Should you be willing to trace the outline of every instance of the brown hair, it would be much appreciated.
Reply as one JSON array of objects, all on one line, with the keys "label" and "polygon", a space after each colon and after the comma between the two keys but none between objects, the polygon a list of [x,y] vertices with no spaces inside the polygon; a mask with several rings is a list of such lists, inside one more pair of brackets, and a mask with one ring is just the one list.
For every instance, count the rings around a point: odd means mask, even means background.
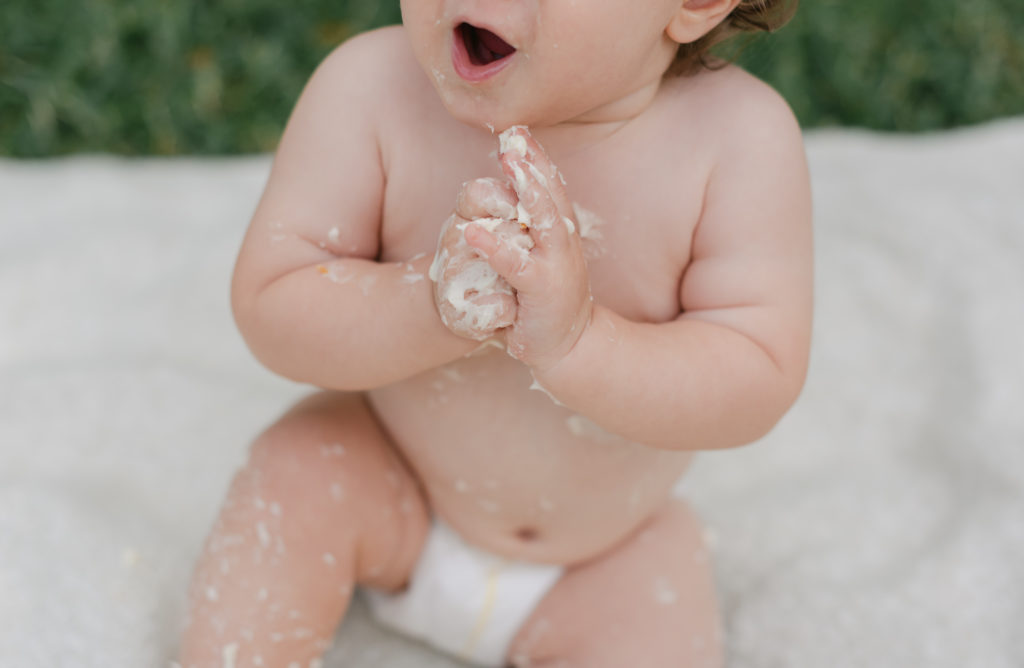
[{"label": "brown hair", "polygon": [[796,11],[798,0],[741,0],[739,5],[718,25],[709,32],[694,42],[681,44],[675,58],[665,75],[684,75],[693,74],[702,68],[714,69],[723,66],[724,62],[711,57],[710,52],[713,47],[739,33],[771,32],[780,28],[787,23]]}]

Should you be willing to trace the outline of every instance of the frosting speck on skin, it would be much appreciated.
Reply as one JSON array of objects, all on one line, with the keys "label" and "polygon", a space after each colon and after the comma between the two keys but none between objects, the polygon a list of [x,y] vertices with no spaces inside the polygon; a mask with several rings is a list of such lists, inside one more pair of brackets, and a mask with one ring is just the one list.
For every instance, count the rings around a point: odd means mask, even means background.
[{"label": "frosting speck on skin", "polygon": [[553,394],[541,385],[531,373],[532,381],[533,381],[529,388],[531,390],[539,391],[546,395],[555,405],[562,407],[564,406]]},{"label": "frosting speck on skin", "polygon": [[222,668],[235,668],[239,646],[238,643],[232,643],[224,646],[222,649]]},{"label": "frosting speck on skin", "polygon": [[655,601],[659,604],[665,606],[670,606],[675,604],[678,599],[678,594],[669,579],[663,576],[659,576],[654,579],[653,586],[653,592]]},{"label": "frosting speck on skin", "polygon": [[518,130],[525,130],[527,126],[513,126],[503,131],[499,136],[500,154],[514,153],[523,158],[527,156],[528,145],[525,139],[522,135],[517,133]]}]

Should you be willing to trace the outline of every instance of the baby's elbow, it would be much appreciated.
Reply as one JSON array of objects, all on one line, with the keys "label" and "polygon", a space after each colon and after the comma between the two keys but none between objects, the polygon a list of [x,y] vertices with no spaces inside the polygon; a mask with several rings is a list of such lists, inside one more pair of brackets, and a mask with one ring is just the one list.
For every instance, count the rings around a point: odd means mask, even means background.
[{"label": "baby's elbow", "polygon": [[[244,272],[241,267],[236,266],[230,285],[230,305],[232,314],[236,327],[247,345],[251,350],[256,340],[256,335],[259,330],[257,323],[259,318],[257,312],[259,293],[255,281]],[[255,355],[256,350],[252,350]]]},{"label": "baby's elbow", "polygon": [[798,400],[804,389],[809,369],[810,357],[810,337],[808,332],[801,340],[800,344],[795,346],[788,363],[779,368],[780,377],[778,381],[780,398],[779,416],[776,422],[783,417]]},{"label": "baby's elbow", "polygon": [[787,367],[780,367],[757,389],[756,396],[752,397],[752,404],[756,407],[751,412],[751,419],[748,424],[748,431],[735,445],[748,444],[760,440],[769,434],[789,411],[802,393],[806,378],[807,368],[805,363]]},{"label": "baby's elbow", "polygon": [[272,351],[271,347],[266,344],[265,333],[259,324],[260,319],[255,298],[246,294],[241,294],[233,290],[231,301],[232,314],[237,330],[253,357],[262,365],[275,373],[279,373]]},{"label": "baby's elbow", "polygon": [[232,282],[230,300],[231,309],[236,328],[253,357],[263,366],[277,375],[294,380],[294,372],[290,370],[286,358],[282,355],[283,347],[275,341],[274,328],[270,326],[265,305],[260,298],[260,290],[256,289],[251,282],[236,274]]},{"label": "baby's elbow", "polygon": [[773,364],[763,368],[759,373],[748,375],[744,382],[728,400],[724,401],[714,431],[707,433],[698,449],[715,450],[732,449],[754,443],[764,438],[774,429],[795,403],[802,392],[806,375],[806,367],[799,365],[793,368]]}]

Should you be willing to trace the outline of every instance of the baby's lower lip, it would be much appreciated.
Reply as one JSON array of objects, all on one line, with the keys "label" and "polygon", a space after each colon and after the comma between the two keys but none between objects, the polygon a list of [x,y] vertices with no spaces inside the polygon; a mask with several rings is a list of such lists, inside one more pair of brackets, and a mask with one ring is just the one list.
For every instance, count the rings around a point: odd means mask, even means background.
[{"label": "baby's lower lip", "polygon": [[479,83],[491,78],[507,67],[515,57],[515,53],[486,64],[475,64],[468,53],[466,44],[458,27],[453,31],[452,56],[453,68],[458,76],[471,83]]}]

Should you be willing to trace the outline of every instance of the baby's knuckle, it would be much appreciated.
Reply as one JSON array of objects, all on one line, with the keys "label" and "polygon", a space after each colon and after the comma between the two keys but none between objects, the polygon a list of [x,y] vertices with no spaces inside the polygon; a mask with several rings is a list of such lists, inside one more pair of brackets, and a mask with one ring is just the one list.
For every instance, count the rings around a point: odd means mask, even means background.
[{"label": "baby's knuckle", "polygon": [[466,200],[476,202],[494,194],[496,188],[495,184],[491,179],[485,178],[477,178],[466,183],[462,191],[463,196]]}]

